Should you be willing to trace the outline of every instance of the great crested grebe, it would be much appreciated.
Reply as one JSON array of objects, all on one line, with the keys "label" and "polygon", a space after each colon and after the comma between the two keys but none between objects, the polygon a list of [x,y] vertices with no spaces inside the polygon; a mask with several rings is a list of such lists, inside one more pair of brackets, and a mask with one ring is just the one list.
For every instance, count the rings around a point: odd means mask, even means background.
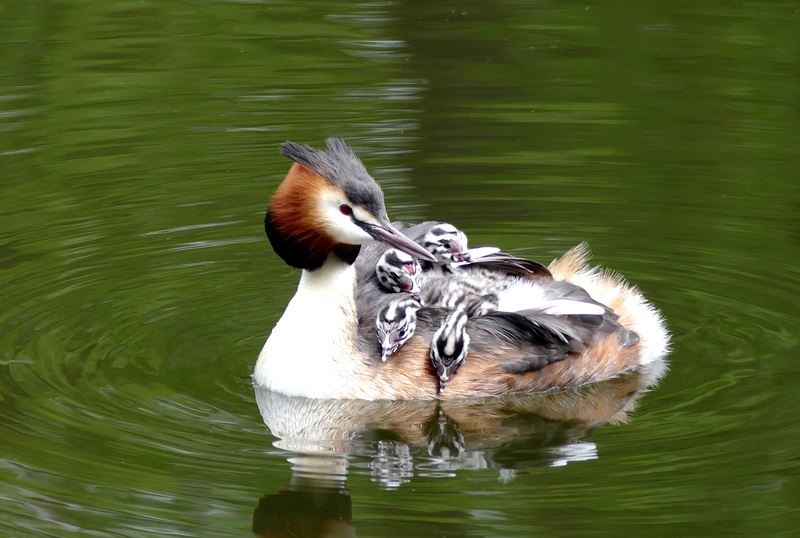
[{"label": "great crested grebe", "polygon": [[[386,214],[382,191],[352,150],[340,139],[328,139],[326,151],[287,142],[281,152],[295,162],[272,198],[265,220],[265,230],[275,252],[289,265],[302,270],[297,290],[260,352],[253,374],[254,385],[288,395],[316,398],[363,399],[415,399],[488,397],[530,393],[574,387],[605,380],[656,362],[668,352],[669,337],[660,313],[621,278],[587,265],[587,248],[581,244],[547,266],[499,254],[499,264],[509,266],[503,272],[473,269],[466,280],[461,276],[465,271],[445,272],[430,286],[449,287],[467,286],[476,273],[485,275],[480,291],[496,294],[498,310],[466,320],[470,356],[439,395],[438,378],[430,360],[430,342],[451,310],[422,307],[417,313],[416,334],[386,362],[381,362],[381,348],[375,336],[376,315],[388,303],[374,276],[374,257],[370,271],[355,271],[361,246],[378,241],[425,261],[436,261],[432,255],[392,226]],[[413,226],[405,231],[412,236]]]}]

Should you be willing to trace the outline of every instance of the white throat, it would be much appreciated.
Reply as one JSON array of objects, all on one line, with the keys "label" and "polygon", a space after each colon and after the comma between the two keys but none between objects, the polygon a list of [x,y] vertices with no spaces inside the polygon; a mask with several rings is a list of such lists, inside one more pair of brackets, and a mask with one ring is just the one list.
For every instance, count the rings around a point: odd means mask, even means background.
[{"label": "white throat", "polygon": [[266,342],[258,358],[253,375],[255,385],[288,395],[315,398],[371,398],[371,394],[361,392],[372,388],[356,382],[364,374],[365,358],[357,348],[357,318],[354,300],[355,268],[341,261],[338,257],[331,254],[321,268],[314,271],[303,270],[297,290]]}]

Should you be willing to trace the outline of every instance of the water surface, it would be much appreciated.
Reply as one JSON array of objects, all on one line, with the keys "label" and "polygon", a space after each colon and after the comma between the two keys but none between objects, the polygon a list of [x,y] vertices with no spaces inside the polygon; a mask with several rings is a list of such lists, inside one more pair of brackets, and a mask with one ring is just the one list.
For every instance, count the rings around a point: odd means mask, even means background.
[{"label": "water surface", "polygon": [[[279,526],[314,534],[374,536],[793,535],[799,523],[798,333],[797,299],[800,238],[799,10],[793,2],[644,5],[505,2],[430,3],[411,0],[391,3],[123,2],[16,2],[0,8],[0,223],[0,536],[245,536]],[[327,135],[348,139],[383,186],[392,219],[450,221],[469,233],[472,244],[490,244],[546,262],[583,240],[592,246],[596,262],[624,273],[665,314],[674,337],[669,371],[657,388],[630,401],[628,417],[557,413],[563,400],[539,399],[514,409],[414,406],[368,411],[373,421],[330,431],[331,445],[298,446],[303,436],[278,437],[265,424],[249,376],[259,349],[295,288],[298,276],[272,253],[262,231],[263,209],[290,164],[276,150],[287,139],[319,145]],[[603,411],[597,396],[633,390],[627,378],[601,389],[570,395],[573,409]],[[360,415],[333,405],[322,416]],[[355,433],[345,445],[335,443],[339,432]],[[395,417],[420,426],[412,435]]]}]

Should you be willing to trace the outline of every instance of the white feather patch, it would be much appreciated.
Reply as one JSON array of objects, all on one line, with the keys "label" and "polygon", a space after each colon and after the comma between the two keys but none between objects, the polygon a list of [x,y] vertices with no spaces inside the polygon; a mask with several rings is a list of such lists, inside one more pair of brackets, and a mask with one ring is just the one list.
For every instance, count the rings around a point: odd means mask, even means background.
[{"label": "white feather patch", "polygon": [[543,313],[553,315],[604,315],[605,309],[596,304],[583,302],[569,299],[549,299],[543,306]]}]

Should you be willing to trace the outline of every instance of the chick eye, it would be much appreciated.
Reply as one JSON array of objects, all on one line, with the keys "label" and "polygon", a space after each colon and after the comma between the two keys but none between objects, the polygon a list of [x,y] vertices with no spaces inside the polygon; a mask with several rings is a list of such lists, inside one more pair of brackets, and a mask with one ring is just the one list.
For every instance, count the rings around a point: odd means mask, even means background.
[{"label": "chick eye", "polygon": [[339,207],[340,212],[344,215],[346,216],[350,216],[354,213],[352,209],[349,205],[345,204],[341,204]]},{"label": "chick eye", "polygon": [[448,249],[451,248],[450,243],[449,241],[443,241],[443,246]]}]

